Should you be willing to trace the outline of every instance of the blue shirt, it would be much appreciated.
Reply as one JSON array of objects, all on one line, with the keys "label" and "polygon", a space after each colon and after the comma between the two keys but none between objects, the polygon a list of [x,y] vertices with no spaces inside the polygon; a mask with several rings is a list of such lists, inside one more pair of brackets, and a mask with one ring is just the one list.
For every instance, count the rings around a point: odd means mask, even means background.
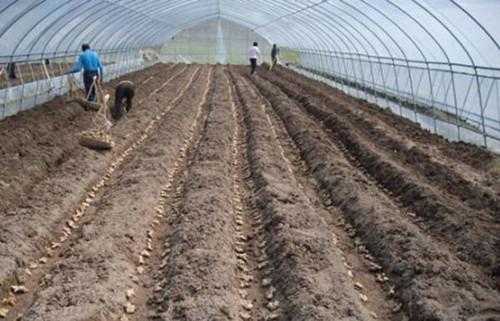
[{"label": "blue shirt", "polygon": [[95,51],[89,49],[82,53],[81,53],[78,59],[75,63],[69,73],[75,73],[81,71],[82,69],[85,71],[99,71],[102,77],[103,71],[103,67],[101,63],[100,59],[98,55]]}]

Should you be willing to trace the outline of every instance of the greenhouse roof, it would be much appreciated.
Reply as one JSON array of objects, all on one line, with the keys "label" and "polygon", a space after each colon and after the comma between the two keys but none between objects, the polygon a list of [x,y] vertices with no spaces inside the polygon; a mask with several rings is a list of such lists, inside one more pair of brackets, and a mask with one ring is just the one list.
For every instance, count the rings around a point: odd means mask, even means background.
[{"label": "greenhouse roof", "polygon": [[105,49],[134,48],[157,46],[166,42],[175,34],[185,29],[208,20],[220,18],[237,23],[257,32],[270,41],[291,48],[334,51],[340,53],[425,61],[449,62],[496,67],[500,65],[499,44],[500,24],[496,16],[500,10],[500,2],[495,0],[270,0],[47,0],[3,0],[0,5],[0,55],[5,56],[75,51],[85,42],[90,42],[94,48]]}]

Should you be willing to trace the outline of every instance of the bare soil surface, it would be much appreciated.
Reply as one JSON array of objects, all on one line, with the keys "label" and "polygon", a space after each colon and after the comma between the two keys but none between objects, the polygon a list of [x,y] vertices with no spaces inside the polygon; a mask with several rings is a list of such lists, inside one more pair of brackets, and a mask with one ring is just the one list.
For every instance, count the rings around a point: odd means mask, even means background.
[{"label": "bare soil surface", "polygon": [[464,179],[460,174],[434,161],[416,149],[408,150],[402,142],[376,128],[359,116],[353,116],[347,109],[331,108],[310,96],[299,87],[266,73],[267,78],[280,87],[290,97],[295,99],[306,114],[310,114],[312,119],[317,121],[331,138],[346,148],[348,155],[360,164],[378,184],[390,191],[393,196],[398,198],[401,204],[428,223],[429,229],[435,231],[438,237],[448,238],[457,249],[461,256],[469,258],[472,262],[484,265],[488,268],[493,268],[496,260],[494,252],[500,231],[498,221],[500,210],[500,202],[494,194]]},{"label": "bare soil surface", "polygon": [[[44,115],[43,108],[49,109],[49,120],[28,128],[39,131],[39,135],[32,136],[34,141],[29,141],[28,137],[19,136],[19,146],[4,145],[7,157],[1,160],[17,165],[8,167],[4,178],[10,181],[21,182],[19,189],[12,188],[2,191],[2,198],[0,216],[2,223],[0,227],[0,260],[2,268],[0,270],[0,280],[10,279],[29,265],[30,261],[41,255],[52,240],[50,235],[54,233],[57,226],[65,224],[64,219],[70,217],[80,201],[85,199],[93,185],[112,163],[137,137],[147,122],[157,116],[159,106],[151,103],[157,100],[153,97],[147,97],[152,91],[143,90],[136,101],[136,109],[129,114],[130,121],[116,125],[111,132],[118,145],[109,153],[98,153],[81,147],[77,141],[80,128],[87,129],[91,126],[90,114],[81,112],[82,108],[74,105],[67,108],[78,115],[78,122],[84,123],[73,127],[69,125],[54,134],[50,131],[54,122],[60,121],[57,113],[53,113],[48,104],[38,111]],[[153,85],[155,89],[166,84],[175,89],[180,77],[189,77],[185,66],[177,66],[169,76]],[[30,167],[30,162],[36,163],[41,158],[57,157],[58,149],[68,158],[65,162],[48,170],[43,167]],[[28,145],[29,159],[17,162],[8,157],[17,153],[16,148],[23,148],[22,145]],[[56,144],[52,151],[42,144],[37,143],[38,139]],[[22,131],[26,127],[13,127],[11,133]],[[28,112],[25,117],[32,119],[34,113]],[[3,287],[8,287],[10,282],[2,282]],[[19,116],[14,117],[22,119],[23,123],[27,121]],[[159,65],[160,69],[166,68]],[[176,91],[171,91],[172,96]]]},{"label": "bare soil surface", "polygon": [[467,144],[450,143],[406,120],[285,69],[259,70],[256,76],[249,76],[247,68],[235,66],[158,65],[105,84],[109,92],[118,80],[129,79],[138,84],[134,107],[124,120],[114,126],[111,133],[117,145],[109,152],[96,152],[80,147],[77,141],[78,133],[92,128],[91,113],[74,104],[64,104],[61,98],[0,122],[0,319],[38,321],[143,320],[221,320],[470,321],[500,321],[500,190],[492,172],[497,156]]},{"label": "bare soil surface", "polygon": [[[6,201],[14,201],[19,194],[29,194],[31,188],[55,171],[68,160],[74,157],[82,149],[75,143],[77,139],[76,134],[88,129],[92,124],[93,113],[84,111],[77,103],[65,103],[62,97],[30,110],[7,118],[0,123],[0,134],[2,138],[0,165],[0,190]],[[105,84],[104,90],[114,96],[112,89],[119,81],[126,79],[133,81],[138,85],[138,97],[136,97],[136,105],[137,109],[128,116],[142,115],[143,105],[138,102],[149,94],[145,88],[155,89],[172,74],[174,66],[168,65],[162,65],[155,68],[149,68],[139,73],[134,73]],[[11,207],[8,202],[1,205]]]},{"label": "bare soil surface", "polygon": [[[411,155],[418,153],[418,157],[425,157],[431,159],[437,163],[444,165],[468,178],[475,183],[492,188],[500,195],[500,172],[497,168],[500,157],[489,152],[485,149],[474,145],[461,142],[450,142],[441,136],[432,134],[415,123],[403,117],[398,116],[387,109],[383,109],[375,105],[348,95],[319,81],[311,79],[282,67],[278,67],[273,71],[283,79],[299,86],[308,93],[309,97],[321,100],[331,108],[341,109],[346,115],[351,117],[362,116],[361,121],[370,124],[365,128],[373,132],[382,129],[388,135],[403,142],[409,150]],[[400,156],[404,156],[399,148],[392,151]]]}]

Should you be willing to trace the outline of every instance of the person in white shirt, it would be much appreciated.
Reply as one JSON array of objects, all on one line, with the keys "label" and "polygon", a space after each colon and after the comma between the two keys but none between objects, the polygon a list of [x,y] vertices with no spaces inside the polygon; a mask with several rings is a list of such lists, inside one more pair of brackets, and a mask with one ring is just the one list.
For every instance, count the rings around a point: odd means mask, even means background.
[{"label": "person in white shirt", "polygon": [[256,70],[258,58],[262,57],[261,56],[260,50],[258,47],[258,43],[256,42],[254,42],[252,47],[249,49],[248,54],[251,66],[251,74],[254,74],[255,70]]}]

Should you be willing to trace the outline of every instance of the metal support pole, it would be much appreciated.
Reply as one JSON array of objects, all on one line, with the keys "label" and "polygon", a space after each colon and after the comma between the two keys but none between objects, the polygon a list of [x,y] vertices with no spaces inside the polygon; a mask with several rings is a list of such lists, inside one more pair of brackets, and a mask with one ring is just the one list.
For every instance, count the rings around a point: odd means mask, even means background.
[{"label": "metal support pole", "polygon": [[[25,84],[23,74],[19,64],[16,64],[16,69],[21,81],[21,95],[19,101],[18,99],[19,104],[18,105],[18,109],[23,110],[24,94]],[[12,61],[14,60],[14,57],[11,57]],[[29,55],[28,54],[27,59],[29,59]],[[18,93],[18,90],[17,91]]]},{"label": "metal support pole", "polygon": [[365,73],[364,71],[362,59],[359,53],[357,54],[358,58],[358,62],[360,66],[361,78],[361,91],[365,93],[365,98],[368,102],[368,92],[365,90],[367,87],[365,79]]},{"label": "metal support pole", "polygon": [[37,101],[39,89],[39,82],[36,76],[35,75],[32,64],[31,62],[28,62],[31,74],[32,79],[31,80],[32,82],[36,81],[36,87],[34,95],[34,105],[37,105]]},{"label": "metal support pole", "polygon": [[452,64],[448,64],[451,74],[451,83],[453,95],[455,110],[455,112],[457,119],[456,118],[458,140],[461,140],[461,131],[460,127],[458,123],[458,104],[457,93],[456,89],[455,78]]},{"label": "metal support pole", "polygon": [[413,79],[409,62],[407,59],[405,59],[408,70],[408,74],[410,87],[410,90],[412,98],[412,104],[415,118],[415,122],[418,122],[418,117],[416,107],[417,109],[416,102],[415,92],[414,88]]},{"label": "metal support pole", "polygon": [[431,77],[430,67],[428,62],[426,60],[426,64],[429,82],[430,93],[431,103],[432,114],[433,116],[434,133],[437,133],[437,121],[436,116],[434,94],[433,85]]},{"label": "metal support pole", "polygon": [[476,80],[478,97],[479,101],[480,112],[481,120],[481,124],[483,132],[483,137],[484,145],[487,149],[488,146],[487,137],[485,122],[484,108],[482,96],[481,85],[479,77],[477,70],[477,66],[475,64],[474,66],[474,72]]},{"label": "metal support pole", "polygon": [[[394,72],[395,77],[396,91],[399,93],[401,93],[399,85],[399,80],[398,75],[394,58],[392,58],[392,64]],[[402,115],[402,109],[401,102],[398,103],[400,114],[401,117]],[[388,89],[385,90],[388,91]]]}]

